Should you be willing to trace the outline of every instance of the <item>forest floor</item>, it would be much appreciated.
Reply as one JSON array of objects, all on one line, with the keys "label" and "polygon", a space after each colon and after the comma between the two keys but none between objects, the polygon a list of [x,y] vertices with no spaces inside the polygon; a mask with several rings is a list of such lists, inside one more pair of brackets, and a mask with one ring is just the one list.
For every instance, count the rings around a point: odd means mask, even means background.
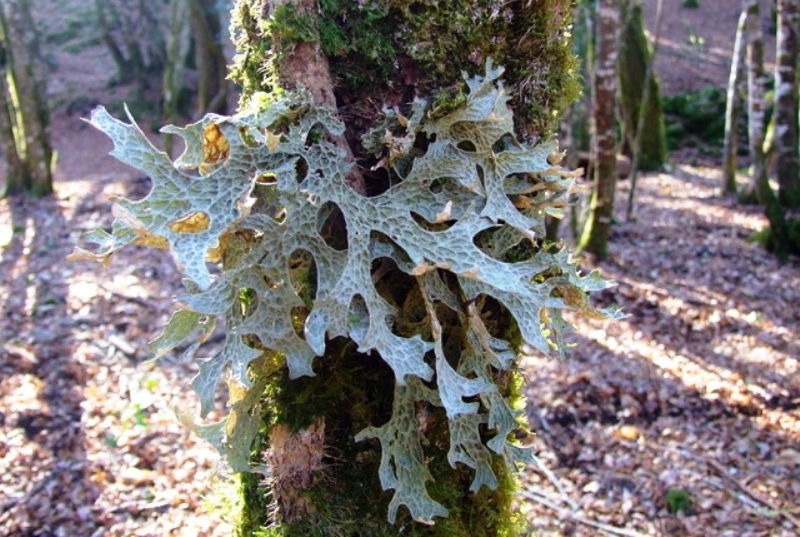
[{"label": "forest floor", "polygon": [[[720,174],[715,161],[685,152],[673,156],[671,173],[644,174],[638,185],[636,221],[614,225],[610,259],[596,265],[586,259],[585,269],[596,268],[619,285],[596,295],[599,303],[620,305],[629,316],[622,321],[604,322],[576,319],[577,333],[569,361],[526,356],[521,363],[528,382],[528,414],[535,432],[532,444],[543,467],[525,469],[521,505],[536,535],[785,536],[800,535],[800,259],[782,264],[747,239],[767,224],[759,210],[719,196]],[[168,318],[181,282],[169,258],[135,247],[122,250],[108,267],[64,260],[88,229],[110,226],[112,196],[142,197],[149,182],[106,156],[112,144],[80,120],[95,103],[113,103],[127,97],[125,88],[108,88],[111,61],[101,44],[88,40],[82,46],[53,48],[52,92],[57,103],[52,132],[59,155],[55,196],[37,201],[16,197],[0,203],[0,536],[224,536],[230,529],[215,508],[226,476],[217,469],[214,450],[184,429],[175,414],[197,404],[187,388],[196,367],[168,357],[155,366],[145,361],[148,343]],[[665,2],[665,27],[676,52],[665,54],[658,70],[669,92],[724,85],[728,70],[714,71],[710,62],[728,62],[739,3],[700,0],[701,10],[681,10],[676,2]],[[625,180],[618,191],[619,220],[629,184]],[[691,35],[700,36],[709,54],[702,54]],[[43,9],[56,9],[57,0],[42,0]],[[649,17],[657,0],[647,0]],[[74,10],[89,4],[73,1]]]}]

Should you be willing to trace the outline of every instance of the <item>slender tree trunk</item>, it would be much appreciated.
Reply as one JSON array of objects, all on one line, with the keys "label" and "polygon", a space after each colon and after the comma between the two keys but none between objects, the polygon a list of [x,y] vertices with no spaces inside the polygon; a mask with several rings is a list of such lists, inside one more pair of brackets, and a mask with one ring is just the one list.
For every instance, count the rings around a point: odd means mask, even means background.
[{"label": "slender tree trunk", "polygon": [[776,171],[779,187],[779,201],[785,206],[800,206],[800,171],[798,149],[798,90],[797,77],[798,29],[800,25],[799,4],[798,0],[777,0],[778,25],[776,49],[775,101],[775,131]]},{"label": "slender tree trunk", "polygon": [[740,90],[744,68],[746,48],[744,44],[745,40],[747,17],[747,10],[743,10],[738,21],[727,90],[724,143],[723,154],[723,194],[736,194],[737,190],[736,181],[739,119],[741,111],[742,101]]},{"label": "slender tree trunk", "polygon": [[117,67],[117,82],[122,83],[126,83],[134,78],[134,70],[125,56],[122,49],[113,37],[114,26],[113,15],[113,6],[104,0],[95,0],[95,6],[98,18],[98,23],[105,43]]},{"label": "slender tree trunk", "polygon": [[226,79],[227,69],[220,36],[222,30],[221,23],[215,0],[194,0],[189,3],[190,19],[195,41],[196,64],[198,72],[198,113],[202,115],[208,112],[222,113],[226,110],[227,86]]},{"label": "slender tree trunk", "polygon": [[0,7],[0,28],[4,51],[3,65],[5,72],[0,123],[9,173],[6,188],[6,194],[25,192],[38,196],[46,195],[52,192],[53,186],[52,166],[53,154],[49,139],[49,110],[47,101],[46,80],[43,70],[39,47],[39,37],[32,17],[28,0],[4,1]]},{"label": "slender tree trunk", "polygon": [[746,0],[745,7],[748,13],[747,32],[747,49],[748,125],[748,137],[751,162],[751,176],[748,190],[743,193],[741,197],[744,202],[757,199],[759,184],[768,180],[765,157],[763,147],[765,135],[765,123],[766,103],[765,98],[766,76],[764,68],[764,45],[761,24],[760,7],[757,0]]},{"label": "slender tree trunk", "polygon": [[[637,168],[644,171],[659,170],[667,161],[666,135],[661,105],[660,85],[652,69],[652,57],[656,50],[655,43],[651,51],[645,31],[642,5],[640,0],[624,0],[621,5],[622,9],[622,29],[620,37],[619,68],[620,102],[628,155],[637,161]],[[641,114],[643,123],[641,130],[639,126]]]},{"label": "slender tree trunk", "polygon": [[13,91],[12,78],[10,74],[8,42],[5,31],[5,19],[4,12],[0,10],[0,146],[2,147],[6,169],[5,185],[3,194],[17,194],[25,191],[28,179],[24,163],[16,148],[15,132],[16,116],[11,97]]},{"label": "slender tree trunk", "polygon": [[[626,214],[626,220],[630,221],[633,217],[634,204],[638,177],[638,172],[643,168],[640,162],[646,155],[643,145],[645,136],[653,137],[653,133],[648,131],[656,128],[659,135],[666,163],[666,136],[663,117],[661,110],[659,88],[653,72],[655,59],[659,44],[661,23],[663,19],[663,0],[658,0],[652,50],[646,64],[645,74],[642,79],[655,82],[644,86],[641,103],[639,108],[635,134],[632,143],[632,156],[629,193]],[[651,99],[658,99],[658,106],[655,110],[651,103]],[[641,9],[638,17],[642,20]],[[652,117],[647,117],[648,111]]]},{"label": "slender tree trunk", "polygon": [[159,15],[163,6],[163,0],[139,0],[134,2],[126,0],[94,0],[103,39],[117,66],[116,83],[125,83],[133,81],[137,83],[136,89],[140,94],[149,85],[151,74],[160,72],[165,66],[166,53],[164,39],[165,27]]},{"label": "slender tree trunk", "polygon": [[[189,0],[172,0],[170,4],[170,13],[168,23],[168,28],[165,40],[166,46],[166,64],[162,87],[162,116],[167,123],[175,123],[181,115],[186,114],[189,97],[185,81],[186,66],[191,51],[191,27],[187,22],[189,14]],[[165,151],[171,155],[173,144],[173,136],[168,134],[164,136]]]},{"label": "slender tree trunk", "polygon": [[797,226],[788,224],[786,214],[777,197],[770,186],[763,146],[764,139],[765,94],[766,78],[763,63],[763,40],[759,4],[757,0],[747,0],[746,7],[748,13],[747,42],[748,100],[748,126],[749,144],[752,161],[752,173],[750,187],[754,197],[762,207],[769,222],[769,238],[766,245],[775,251],[779,257],[784,258],[788,253],[800,251],[800,237],[797,232]]},{"label": "slender tree trunk", "polygon": [[594,87],[594,128],[593,159],[595,164],[594,175],[594,189],[591,200],[589,217],[579,247],[601,259],[607,256],[607,242],[612,218],[617,176],[616,169],[617,142],[615,124],[615,109],[617,85],[618,30],[620,16],[618,4],[615,0],[598,0],[597,46],[596,50],[597,64]]}]

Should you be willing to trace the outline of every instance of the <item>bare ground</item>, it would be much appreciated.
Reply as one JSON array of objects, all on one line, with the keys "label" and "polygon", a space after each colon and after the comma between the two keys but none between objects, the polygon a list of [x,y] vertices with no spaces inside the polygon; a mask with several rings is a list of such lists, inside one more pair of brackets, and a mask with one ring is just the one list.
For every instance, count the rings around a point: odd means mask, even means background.
[{"label": "bare ground", "polygon": [[[537,468],[525,470],[522,506],[538,535],[790,536],[800,534],[800,380],[797,374],[800,355],[800,261],[781,264],[746,239],[766,224],[759,211],[716,196],[720,175],[712,163],[690,165],[677,161],[673,174],[647,175],[640,180],[637,221],[615,226],[611,259],[597,267],[620,285],[596,297],[601,303],[622,305],[630,317],[610,324],[576,319],[578,333],[570,361],[528,357],[521,362],[529,384],[529,415],[538,435],[532,440],[537,454],[558,485]],[[210,510],[216,473],[214,452],[179,425],[174,410],[194,407],[188,387],[195,366],[169,359],[156,368],[143,362],[147,344],[168,316],[179,278],[170,261],[142,249],[124,250],[108,268],[63,261],[88,228],[110,225],[110,195],[142,196],[148,183],[105,155],[111,145],[77,118],[94,103],[123,98],[126,88],[107,88],[110,61],[100,46],[86,46],[77,54],[55,49],[52,93],[65,99],[54,116],[54,139],[60,155],[55,197],[34,202],[19,198],[0,201],[0,535],[16,536],[218,536],[230,533],[218,511]],[[687,12],[666,1],[666,26],[677,53],[664,52],[658,69],[668,91],[724,84],[728,68],[712,69],[730,55],[738,3],[700,0],[701,11]],[[706,52],[686,53],[686,18],[705,40]],[[692,505],[679,514],[670,514],[666,500],[683,491]],[[44,10],[56,8],[56,0],[42,0]],[[618,199],[627,196],[624,182]]]}]

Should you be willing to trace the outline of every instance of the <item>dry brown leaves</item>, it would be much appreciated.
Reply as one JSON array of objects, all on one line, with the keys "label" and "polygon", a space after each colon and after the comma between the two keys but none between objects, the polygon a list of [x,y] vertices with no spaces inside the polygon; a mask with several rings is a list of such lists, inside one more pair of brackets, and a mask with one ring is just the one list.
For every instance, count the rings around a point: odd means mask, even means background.
[{"label": "dry brown leaves", "polygon": [[[79,182],[60,182],[56,199],[34,201],[19,198],[0,201],[0,303],[3,319],[0,329],[0,535],[93,536],[227,535],[226,525],[207,512],[208,495],[217,459],[212,448],[181,428],[174,411],[195,405],[186,392],[194,366],[168,362],[157,368],[141,362],[147,355],[146,343],[167,318],[178,277],[169,260],[136,247],[116,258],[107,270],[93,263],[68,263],[65,259],[85,229],[109,223],[109,193],[125,194],[123,185],[98,176]],[[143,182],[127,179],[128,189],[143,191]]]},{"label": "dry brown leaves", "polygon": [[[757,208],[740,207],[731,199],[718,199],[719,173],[712,169],[679,165],[674,175],[645,176],[639,187],[637,220],[614,227],[610,259],[597,268],[620,285],[597,296],[599,303],[622,305],[630,317],[611,323],[575,319],[579,326],[571,360],[564,362],[533,358],[526,361],[530,418],[538,436],[535,445],[542,460],[558,477],[567,498],[539,471],[525,472],[532,502],[525,507],[541,535],[595,535],[608,533],[591,523],[607,524],[642,535],[715,536],[786,536],[800,534],[800,381],[797,374],[800,355],[800,265],[797,258],[783,265],[746,239],[767,224]],[[692,506],[673,515],[668,508],[669,492],[688,496]],[[617,196],[620,202],[627,198],[627,183],[623,183]]]}]

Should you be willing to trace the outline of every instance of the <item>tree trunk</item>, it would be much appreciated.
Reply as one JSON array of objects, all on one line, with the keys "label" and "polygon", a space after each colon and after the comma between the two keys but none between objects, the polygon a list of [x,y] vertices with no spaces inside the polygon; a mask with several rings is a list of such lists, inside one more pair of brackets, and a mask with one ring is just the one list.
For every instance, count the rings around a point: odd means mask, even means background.
[{"label": "tree trunk", "polygon": [[[433,99],[431,115],[453,110],[463,98],[461,72],[482,73],[488,57],[507,68],[505,78],[516,113],[518,134],[527,138],[549,137],[556,127],[557,113],[578,93],[569,41],[564,36],[570,22],[569,0],[510,3],[498,17],[495,2],[445,2],[430,10],[426,3],[392,2],[355,3],[308,0],[237,0],[233,13],[234,40],[239,51],[232,72],[243,89],[241,106],[248,107],[275,92],[305,88],[319,105],[332,107],[345,122],[346,133],[333,139],[353,165],[347,182],[358,194],[376,195],[390,187],[389,178],[372,172],[376,159],[362,146],[361,137],[388,106],[407,114],[414,98]],[[463,465],[451,466],[447,456],[448,420],[443,411],[420,402],[404,410],[414,414],[427,443],[418,447],[419,460],[403,461],[412,467],[425,460],[433,478],[428,488],[432,497],[451,511],[446,518],[437,518],[434,527],[412,520],[407,511],[400,510],[395,521],[387,522],[392,494],[383,490],[379,472],[382,452],[376,442],[355,442],[355,435],[366,426],[384,424],[403,401],[406,387],[396,385],[392,371],[384,361],[359,353],[355,342],[341,337],[326,342],[325,355],[314,363],[316,376],[291,380],[285,372],[270,381],[264,433],[256,450],[273,469],[267,488],[256,474],[242,474],[242,512],[236,532],[249,536],[266,526],[283,536],[332,535],[372,537],[395,535],[436,536],[517,536],[512,506],[515,479],[500,457],[492,454],[491,466],[500,483],[494,491],[482,486],[476,494],[470,491],[473,471]],[[399,312],[394,322],[400,334],[409,335],[421,318],[439,316],[444,336],[457,349],[464,331],[421,294],[416,280],[388,265],[381,275]],[[345,221],[333,214],[322,227],[333,242],[347,238]],[[521,398],[515,373],[503,373],[498,379],[507,397]],[[496,311],[497,326],[508,331],[507,312]],[[394,470],[400,474],[408,469],[398,465]]]},{"label": "tree trunk", "polygon": [[747,19],[747,10],[743,10],[738,21],[732,58],[730,74],[727,90],[723,158],[723,194],[736,194],[737,190],[736,182],[738,139],[738,130],[742,101],[740,90],[741,83],[743,76],[746,46],[744,45]]},{"label": "tree trunk", "polygon": [[775,251],[779,257],[784,258],[790,253],[800,251],[800,236],[796,223],[787,223],[786,214],[770,185],[763,148],[764,137],[765,93],[766,78],[763,63],[763,39],[759,4],[757,0],[747,0],[746,7],[748,13],[747,42],[748,98],[748,126],[749,144],[752,161],[752,173],[750,186],[753,196],[762,207],[769,222],[768,239],[764,241],[769,248]]},{"label": "tree trunk", "polygon": [[226,78],[227,72],[226,63],[222,47],[221,36],[222,27],[217,6],[215,0],[195,0],[189,2],[190,18],[195,43],[196,63],[198,74],[198,113],[202,115],[208,112],[222,113],[226,110],[227,86]]},{"label": "tree trunk", "polygon": [[616,159],[617,143],[615,123],[618,42],[619,10],[616,0],[599,0],[598,5],[597,45],[596,49],[597,65],[594,84],[594,137],[593,152],[595,165],[594,174],[594,188],[590,205],[589,216],[583,232],[580,244],[581,249],[591,253],[601,259],[607,256],[607,241],[611,225],[617,176],[616,169]]},{"label": "tree trunk", "polygon": [[[182,115],[188,115],[188,105],[190,97],[185,78],[187,64],[190,54],[192,37],[190,26],[187,22],[189,15],[189,0],[172,0],[170,4],[170,14],[168,20],[168,28],[165,38],[166,63],[162,86],[162,118],[169,124],[175,124]],[[164,140],[165,152],[172,154],[173,142],[173,136],[165,133]]]},{"label": "tree trunk", "polygon": [[[639,0],[624,0],[621,5],[622,31],[620,37],[619,68],[620,100],[627,152],[631,159],[638,142],[639,149],[638,170],[651,171],[661,169],[667,161],[667,152],[665,128],[661,106],[660,86],[656,76],[649,67],[651,52],[645,32],[642,6]],[[644,106],[644,122],[641,141],[636,142],[640,110]],[[646,101],[645,98],[645,82],[648,72],[650,73]]]},{"label": "tree trunk", "polygon": [[782,205],[795,207],[800,206],[800,171],[798,151],[798,92],[797,75],[798,29],[800,25],[799,0],[777,0],[778,26],[776,48],[775,101],[775,131],[776,171],[779,187],[778,198]]},{"label": "tree trunk", "polygon": [[747,30],[747,56],[748,118],[748,138],[751,161],[751,176],[748,190],[742,194],[741,199],[745,201],[758,199],[759,183],[768,182],[766,163],[763,147],[765,135],[765,121],[766,103],[765,98],[766,76],[764,68],[764,45],[761,24],[760,7],[757,0],[747,0],[745,6],[748,15]]},{"label": "tree trunk", "polygon": [[43,70],[39,47],[39,39],[31,13],[28,0],[4,1],[0,9],[0,41],[3,49],[2,68],[3,77],[0,101],[0,127],[7,167],[6,195],[24,192],[39,196],[50,194],[53,188],[52,166],[53,154],[49,139],[49,110],[47,101],[46,80]]}]

